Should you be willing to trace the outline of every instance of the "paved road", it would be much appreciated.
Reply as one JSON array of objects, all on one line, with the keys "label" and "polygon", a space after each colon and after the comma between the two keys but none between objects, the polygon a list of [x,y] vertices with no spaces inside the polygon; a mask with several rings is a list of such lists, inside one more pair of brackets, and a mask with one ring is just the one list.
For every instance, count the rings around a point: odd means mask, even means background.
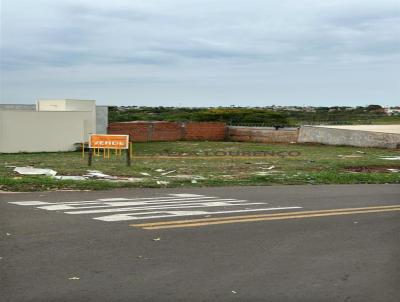
[{"label": "paved road", "polygon": [[0,250],[0,301],[252,301],[400,301],[400,185],[333,185],[328,186],[293,186],[169,189],[131,189],[102,192],[68,192],[0,194],[1,235]]}]

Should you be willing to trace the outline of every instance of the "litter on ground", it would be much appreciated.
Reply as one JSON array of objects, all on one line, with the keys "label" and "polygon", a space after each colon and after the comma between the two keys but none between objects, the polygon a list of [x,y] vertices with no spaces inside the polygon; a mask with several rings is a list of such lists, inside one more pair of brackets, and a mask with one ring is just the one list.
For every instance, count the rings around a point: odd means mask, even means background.
[{"label": "litter on ground", "polygon": [[380,159],[389,160],[400,160],[400,156],[387,156],[383,157],[380,157]]},{"label": "litter on ground", "polygon": [[162,185],[166,185],[170,183],[167,181],[157,181],[157,184]]},{"label": "litter on ground", "polygon": [[164,176],[175,172],[176,172],[176,170],[172,170],[170,171],[168,171],[166,172],[160,174]]},{"label": "litter on ground", "polygon": [[59,176],[56,175],[52,177],[55,179],[60,180],[78,180],[76,181],[82,180],[86,180],[86,178],[82,176],[63,176],[59,175]]},{"label": "litter on ground", "polygon": [[54,176],[58,173],[55,171],[50,169],[46,169],[36,168],[29,166],[25,167],[15,167],[13,171],[18,173],[22,175],[41,175]]},{"label": "litter on ground", "polygon": [[185,179],[191,179],[202,180],[206,179],[205,177],[197,175],[170,175],[166,177],[170,178]]},{"label": "litter on ground", "polygon": [[96,170],[87,170],[88,173],[86,175],[82,175],[85,177],[94,178],[112,178],[112,176],[105,174],[100,171]]}]

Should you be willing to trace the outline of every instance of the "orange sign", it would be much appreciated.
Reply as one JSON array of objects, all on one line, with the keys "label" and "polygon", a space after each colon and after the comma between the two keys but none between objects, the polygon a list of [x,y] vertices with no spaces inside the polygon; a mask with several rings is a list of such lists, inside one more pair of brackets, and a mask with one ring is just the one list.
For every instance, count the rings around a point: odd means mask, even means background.
[{"label": "orange sign", "polygon": [[128,149],[129,145],[129,135],[103,135],[93,134],[90,136],[89,143],[89,148],[99,148],[118,149]]}]

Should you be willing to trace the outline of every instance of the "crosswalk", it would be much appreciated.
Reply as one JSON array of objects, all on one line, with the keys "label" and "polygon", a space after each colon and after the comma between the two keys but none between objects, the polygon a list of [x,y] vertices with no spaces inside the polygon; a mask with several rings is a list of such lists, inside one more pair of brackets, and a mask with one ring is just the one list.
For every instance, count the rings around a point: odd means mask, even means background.
[{"label": "crosswalk", "polygon": [[24,201],[8,202],[11,204],[23,206],[32,206],[42,210],[51,211],[61,211],[66,214],[71,215],[85,215],[93,219],[109,222],[164,219],[189,216],[200,216],[209,217],[213,215],[284,210],[293,209],[299,209],[302,207],[294,206],[268,207],[266,202],[252,202],[247,200],[231,198],[222,198],[214,196],[210,196],[194,194],[168,194],[164,196],[155,197],[123,198],[119,197],[90,200],[62,202],[37,201]]}]

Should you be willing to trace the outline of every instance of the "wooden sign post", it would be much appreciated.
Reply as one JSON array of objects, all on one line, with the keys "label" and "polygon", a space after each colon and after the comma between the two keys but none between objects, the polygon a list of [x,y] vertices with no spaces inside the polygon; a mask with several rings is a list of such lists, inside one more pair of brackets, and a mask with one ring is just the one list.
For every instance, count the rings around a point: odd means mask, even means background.
[{"label": "wooden sign post", "polygon": [[[95,134],[91,134],[89,140],[89,147],[88,166],[92,166],[93,152],[94,150],[94,155],[100,156],[100,150],[103,149],[103,158],[110,158],[110,149],[114,149],[117,155],[121,154],[123,149],[127,150],[126,151],[126,161],[128,166],[132,165],[131,164],[131,151],[132,145],[129,141],[129,135],[115,135]],[[97,154],[95,153],[97,149]]]}]

